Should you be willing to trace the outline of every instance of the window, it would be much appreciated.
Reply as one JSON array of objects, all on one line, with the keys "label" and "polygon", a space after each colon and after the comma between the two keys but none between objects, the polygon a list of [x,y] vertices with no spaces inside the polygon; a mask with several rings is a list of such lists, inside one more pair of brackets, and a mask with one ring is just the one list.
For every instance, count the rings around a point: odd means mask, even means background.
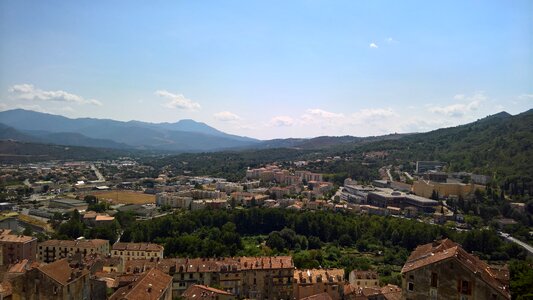
[{"label": "window", "polygon": [[438,284],[438,277],[437,273],[432,273],[431,276],[431,287],[435,287],[436,288]]},{"label": "window", "polygon": [[[472,285],[469,281],[465,280],[460,280],[458,281],[457,282],[457,291],[462,294],[465,295],[472,295]],[[468,296],[467,298],[464,299],[468,299]]]},{"label": "window", "polygon": [[407,287],[408,291],[414,291],[414,283],[412,282],[408,282],[408,286]]}]

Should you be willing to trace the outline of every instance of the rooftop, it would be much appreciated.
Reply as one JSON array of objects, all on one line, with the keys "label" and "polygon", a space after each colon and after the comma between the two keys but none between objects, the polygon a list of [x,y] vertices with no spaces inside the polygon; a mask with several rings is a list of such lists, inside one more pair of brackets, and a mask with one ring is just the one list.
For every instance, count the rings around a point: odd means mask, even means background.
[{"label": "rooftop", "polygon": [[482,261],[477,257],[468,253],[458,244],[448,239],[444,239],[423,245],[418,246],[411,254],[407,260],[401,271],[402,274],[409,272],[428,265],[449,259],[454,259],[460,263],[474,274],[479,274],[482,280],[506,297],[510,299],[510,295],[509,288],[499,280],[501,273],[491,269],[489,265]]},{"label": "rooftop", "polygon": [[163,294],[168,290],[172,283],[172,277],[156,269],[152,269],[132,283],[119,289],[109,298],[110,300],[129,299],[138,299],[155,300],[160,299]]},{"label": "rooftop", "polygon": [[127,251],[163,251],[164,247],[160,245],[152,243],[128,243],[118,242],[114,244],[113,243],[112,250]]},{"label": "rooftop", "polygon": [[109,241],[108,240],[98,239],[81,239],[77,240],[50,240],[39,243],[39,247],[43,246],[44,247],[68,247],[89,248],[97,248],[104,245],[109,243]]},{"label": "rooftop", "polygon": [[182,297],[186,298],[187,299],[213,299],[219,296],[223,295],[227,296],[231,296],[232,294],[223,290],[218,289],[203,285],[193,285],[183,292]]}]

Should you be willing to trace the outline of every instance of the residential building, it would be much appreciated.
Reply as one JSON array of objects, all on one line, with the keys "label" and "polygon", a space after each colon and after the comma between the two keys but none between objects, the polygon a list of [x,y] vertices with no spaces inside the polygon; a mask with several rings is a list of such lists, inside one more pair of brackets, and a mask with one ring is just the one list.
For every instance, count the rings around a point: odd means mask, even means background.
[{"label": "residential building", "polygon": [[288,299],[292,297],[292,282],[294,270],[294,265],[290,256],[277,256],[271,257],[201,258],[192,259],[184,258],[180,258],[176,259],[176,272],[174,275],[174,295],[180,295],[191,286],[198,284],[208,286],[220,286],[221,289],[234,295],[239,298],[267,299]]},{"label": "residential building", "polygon": [[89,254],[98,254],[102,256],[105,256],[109,254],[109,241],[100,239],[87,239],[82,238],[75,240],[49,240],[38,244],[38,260],[48,263],[64,258],[70,257],[79,252],[84,257]]},{"label": "residential building", "polygon": [[181,298],[192,300],[200,299],[213,300],[233,300],[237,298],[232,294],[223,290],[217,289],[212,287],[201,285],[191,285],[181,296]]},{"label": "residential building", "polygon": [[349,280],[350,284],[357,288],[360,287],[369,287],[376,288],[380,286],[380,283],[378,275],[376,271],[370,271],[354,270],[350,272],[349,276]]},{"label": "residential building", "polygon": [[64,299],[68,300],[87,299],[91,299],[91,292],[89,272],[87,269],[71,263],[65,258],[45,265],[30,269],[23,274],[11,279],[12,291],[13,299]]},{"label": "residential building", "polygon": [[162,193],[158,193],[156,196],[156,205],[159,206],[169,206],[173,208],[185,209],[189,209],[190,205],[192,201],[192,197],[184,196],[179,195],[181,194],[175,193],[170,193],[164,192]]},{"label": "residential building", "polygon": [[294,265],[291,256],[276,256],[272,257],[239,257],[242,275],[242,286],[243,296],[247,298],[264,299],[289,299],[292,295],[292,285],[294,270]]},{"label": "residential building", "polygon": [[119,288],[116,292],[111,295],[110,300],[135,300],[139,299],[154,300],[172,300],[172,276],[170,276],[157,269],[152,269],[147,272],[136,280],[126,286]]},{"label": "residential building", "polygon": [[412,252],[402,269],[402,286],[403,294],[402,299],[414,300],[423,299],[497,300],[502,299],[511,299],[509,288],[509,275],[502,274],[502,270],[492,268],[477,257],[468,253],[459,245],[448,239],[419,246]]},{"label": "residential building", "polygon": [[436,182],[430,181],[418,180],[413,183],[413,193],[419,196],[426,197],[431,197],[434,191],[438,194],[440,198],[447,198],[451,196],[467,198],[473,196],[476,189],[485,190],[485,186],[473,184],[474,183],[467,184],[456,182]]},{"label": "residential building", "polygon": [[163,259],[164,247],[160,245],[152,243],[130,243],[118,242],[113,245],[111,251],[111,255],[121,257],[124,261],[135,259],[153,259],[151,258],[159,259]]},{"label": "residential building", "polygon": [[306,182],[313,181],[323,181],[323,177],[322,174],[314,173],[313,173],[309,171],[297,171],[295,172],[296,176],[300,177],[302,181],[308,181]]},{"label": "residential building", "polygon": [[343,298],[344,275],[344,269],[311,269],[307,270],[295,270],[293,280],[293,299],[301,299],[325,292],[332,300],[339,300]]},{"label": "residential building", "polygon": [[242,285],[242,278],[241,267],[239,258],[226,258],[196,258],[192,259],[184,258],[178,258],[175,262],[176,267],[174,277],[174,295],[179,296],[187,289],[193,285],[215,286],[213,285],[221,286],[223,290],[239,296],[243,296]]},{"label": "residential building", "polygon": [[115,219],[115,218],[104,213],[97,213],[93,211],[88,211],[83,215],[83,219],[82,219],[85,225],[90,226],[101,226],[110,225]]},{"label": "residential building", "polygon": [[23,260],[24,259],[35,260],[36,256],[37,248],[37,238],[29,236],[11,234],[9,230],[2,230],[0,233],[0,256],[1,258],[0,262],[4,265],[12,264]]}]

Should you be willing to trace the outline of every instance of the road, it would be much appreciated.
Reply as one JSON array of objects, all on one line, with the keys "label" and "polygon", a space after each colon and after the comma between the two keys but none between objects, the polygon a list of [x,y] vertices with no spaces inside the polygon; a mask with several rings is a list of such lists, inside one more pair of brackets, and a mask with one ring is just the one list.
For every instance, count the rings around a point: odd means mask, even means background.
[{"label": "road", "polygon": [[389,178],[389,181],[393,182],[394,180],[391,174],[390,169],[387,169],[386,171]]},{"label": "road", "polygon": [[106,181],[104,176],[101,173],[96,167],[94,164],[89,165],[94,172],[98,180],[98,181],[103,182],[105,182]]},{"label": "road", "polygon": [[414,180],[414,179],[408,172],[404,172],[404,175],[410,179],[410,180]]},{"label": "road", "polygon": [[531,256],[533,256],[533,248],[532,246],[513,237],[506,233],[500,232],[499,231],[499,235],[505,239],[506,239],[519,245],[528,251],[528,255]]}]

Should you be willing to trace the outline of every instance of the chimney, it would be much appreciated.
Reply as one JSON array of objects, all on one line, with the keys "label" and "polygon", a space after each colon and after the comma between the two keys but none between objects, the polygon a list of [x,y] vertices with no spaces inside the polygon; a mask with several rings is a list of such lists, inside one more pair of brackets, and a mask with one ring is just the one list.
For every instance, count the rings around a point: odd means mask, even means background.
[{"label": "chimney", "polygon": [[147,292],[150,293],[152,289],[152,284],[150,284],[152,283],[148,284],[148,287]]}]

